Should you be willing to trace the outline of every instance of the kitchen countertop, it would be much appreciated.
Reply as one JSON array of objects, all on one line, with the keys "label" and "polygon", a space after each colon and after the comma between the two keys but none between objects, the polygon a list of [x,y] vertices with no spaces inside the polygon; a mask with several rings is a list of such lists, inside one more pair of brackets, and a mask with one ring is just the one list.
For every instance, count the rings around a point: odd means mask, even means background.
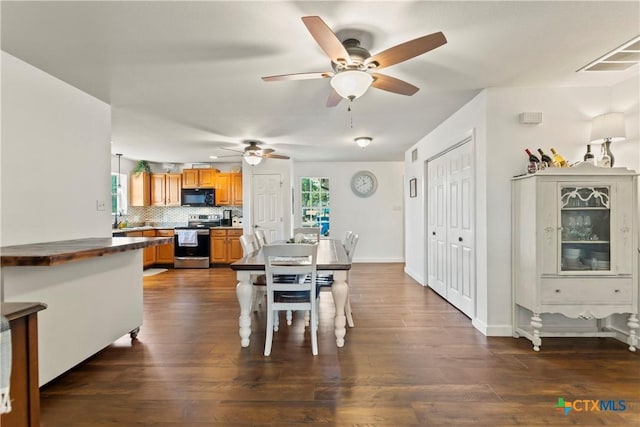
[{"label": "kitchen countertop", "polygon": [[0,266],[49,266],[63,264],[74,261],[140,249],[147,247],[173,243],[173,237],[114,237],[110,238],[89,238],[72,240],[0,247]]},{"label": "kitchen countertop", "polygon": [[[139,231],[152,230],[165,230],[169,229],[173,230],[178,227],[175,226],[139,226],[137,227],[129,227],[118,229],[113,229],[112,232],[113,234],[118,233],[123,233]],[[211,229],[221,229],[242,230],[244,227],[223,226],[216,226],[207,228]],[[186,227],[186,225],[180,225],[179,227]],[[205,229],[208,227],[202,227]]]}]

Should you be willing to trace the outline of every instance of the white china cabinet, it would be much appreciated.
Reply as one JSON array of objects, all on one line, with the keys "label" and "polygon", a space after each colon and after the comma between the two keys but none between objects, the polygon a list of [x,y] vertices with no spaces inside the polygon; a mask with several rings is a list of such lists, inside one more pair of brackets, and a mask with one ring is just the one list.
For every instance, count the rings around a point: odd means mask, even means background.
[{"label": "white china cabinet", "polygon": [[[584,163],[572,168],[551,168],[532,174],[512,178],[512,285],[514,337],[524,336],[532,341],[534,350],[539,352],[543,337],[564,336],[589,336],[626,338],[630,351],[635,351],[638,341],[636,332],[640,325],[638,319],[638,226],[637,173],[624,168],[603,168]],[[617,313],[625,314],[626,330],[612,327],[611,316]]]}]

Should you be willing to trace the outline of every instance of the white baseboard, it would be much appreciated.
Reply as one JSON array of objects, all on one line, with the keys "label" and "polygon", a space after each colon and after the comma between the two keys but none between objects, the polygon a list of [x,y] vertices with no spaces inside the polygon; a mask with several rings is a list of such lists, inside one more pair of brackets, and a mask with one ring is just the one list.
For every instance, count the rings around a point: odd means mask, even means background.
[{"label": "white baseboard", "polygon": [[482,321],[476,318],[472,319],[472,324],[475,328],[486,336],[512,336],[513,332],[512,329],[512,325],[488,325]]},{"label": "white baseboard", "polygon": [[403,263],[405,262],[404,258],[357,258],[353,260],[353,263]]},{"label": "white baseboard", "polygon": [[405,264],[404,272],[416,281],[421,285],[426,287],[427,285],[425,281],[424,282],[424,277],[416,272],[406,267],[406,265]]}]

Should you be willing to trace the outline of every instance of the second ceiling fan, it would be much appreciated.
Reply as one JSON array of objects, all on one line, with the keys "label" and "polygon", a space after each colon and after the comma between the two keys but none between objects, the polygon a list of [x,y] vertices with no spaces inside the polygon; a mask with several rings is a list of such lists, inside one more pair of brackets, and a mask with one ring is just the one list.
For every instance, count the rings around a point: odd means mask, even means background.
[{"label": "second ceiling fan", "polygon": [[404,81],[375,71],[407,60],[425,53],[445,44],[447,40],[442,32],[438,32],[411,40],[387,49],[372,56],[369,51],[360,45],[360,41],[353,38],[349,38],[342,42],[319,16],[308,16],[301,19],[315,40],[331,59],[333,71],[290,74],[261,77],[265,81],[302,80],[308,79],[331,78],[331,85],[333,89],[327,101],[327,107],[334,107],[344,98],[352,101],[365,93],[369,86],[390,92],[410,96],[416,93],[420,88]]}]

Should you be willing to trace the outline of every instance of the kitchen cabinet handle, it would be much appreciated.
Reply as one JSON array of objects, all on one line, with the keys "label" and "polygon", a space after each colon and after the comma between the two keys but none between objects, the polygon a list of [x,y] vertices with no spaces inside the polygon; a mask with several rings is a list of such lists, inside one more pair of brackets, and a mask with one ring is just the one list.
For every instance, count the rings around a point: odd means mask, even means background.
[{"label": "kitchen cabinet handle", "polygon": [[615,289],[614,292],[615,293],[620,293],[620,290],[619,289]]},{"label": "kitchen cabinet handle", "polygon": [[432,235],[434,235],[435,237],[436,233],[435,230],[434,232],[433,230]]},{"label": "kitchen cabinet handle", "polygon": [[462,236],[461,238],[460,236],[458,239],[459,242],[462,242],[463,240]]},{"label": "kitchen cabinet handle", "polygon": [[556,289],[555,292],[556,293],[561,293],[561,290],[560,289]]}]

